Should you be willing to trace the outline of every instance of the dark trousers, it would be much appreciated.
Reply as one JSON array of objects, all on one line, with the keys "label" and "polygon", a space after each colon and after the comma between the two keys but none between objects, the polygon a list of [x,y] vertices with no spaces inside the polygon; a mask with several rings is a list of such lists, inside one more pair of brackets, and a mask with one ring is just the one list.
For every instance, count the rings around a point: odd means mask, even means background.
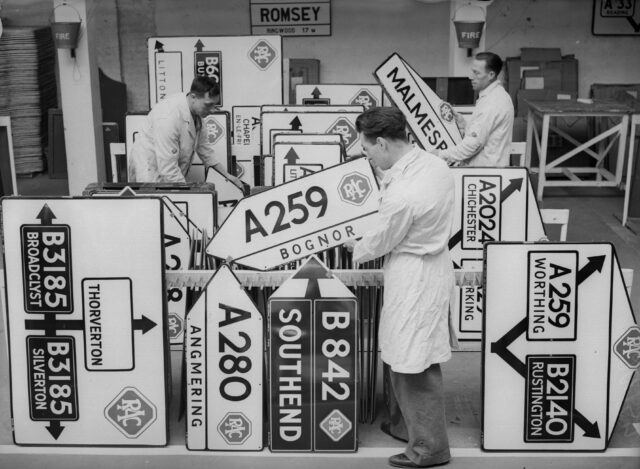
[{"label": "dark trousers", "polygon": [[444,401],[441,369],[439,364],[435,364],[420,373],[414,374],[397,373],[391,370],[389,366],[385,364],[385,379],[387,403],[390,419],[390,431],[395,436],[408,441],[405,453],[410,460],[419,465],[426,465],[442,463],[450,459],[450,455],[444,410]]}]

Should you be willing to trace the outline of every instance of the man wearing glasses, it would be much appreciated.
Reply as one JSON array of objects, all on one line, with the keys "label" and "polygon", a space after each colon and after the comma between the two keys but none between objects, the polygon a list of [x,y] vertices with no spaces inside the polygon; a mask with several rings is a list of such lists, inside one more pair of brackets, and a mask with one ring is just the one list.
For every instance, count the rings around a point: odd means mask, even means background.
[{"label": "man wearing glasses", "polygon": [[130,156],[129,171],[129,181],[144,182],[161,182],[184,183],[195,152],[206,166],[213,166],[237,185],[243,186],[239,179],[227,173],[222,165],[216,161],[212,147],[203,128],[202,120],[217,109],[220,93],[218,84],[211,78],[199,76],[193,79],[189,93],[172,95],[157,103],[148,115],[141,130],[136,137]]}]

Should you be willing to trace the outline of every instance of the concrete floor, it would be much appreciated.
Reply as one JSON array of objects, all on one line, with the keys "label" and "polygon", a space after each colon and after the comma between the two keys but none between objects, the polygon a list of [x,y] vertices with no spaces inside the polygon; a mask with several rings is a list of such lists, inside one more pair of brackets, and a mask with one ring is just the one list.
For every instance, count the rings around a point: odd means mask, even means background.
[{"label": "concrete floor", "polygon": [[[167,448],[106,448],[18,447],[12,444],[9,402],[8,361],[5,348],[0,346],[0,468],[108,468],[117,467],[121,469],[146,467],[161,468],[270,468],[297,467],[303,463],[306,469],[331,467],[338,468],[387,468],[386,457],[402,450],[402,444],[378,431],[381,411],[375,424],[360,425],[359,435],[360,447],[358,453],[346,455],[272,454],[267,450],[257,453],[216,453],[190,452],[184,447],[184,423],[178,421],[176,400],[179,396],[180,352],[172,351],[173,387],[174,399],[170,422],[170,442]],[[602,453],[485,453],[480,450],[481,404],[481,382],[480,351],[455,352],[453,359],[443,366],[445,385],[448,428],[453,458],[448,468],[639,468],[640,462],[640,379],[636,373],[624,404],[608,450]],[[623,204],[621,191],[607,189],[571,190],[551,188],[546,194],[541,208],[567,208],[571,210],[568,235],[568,242],[610,241],[614,244],[621,266],[640,273],[640,236],[634,227],[640,224],[632,220],[631,229],[622,227],[619,220]],[[45,175],[27,180],[20,179],[18,185],[22,195],[66,195],[66,180],[48,181]],[[638,279],[630,297],[635,311],[640,311],[640,287]],[[382,409],[381,397],[378,392],[378,408]],[[4,337],[4,327],[0,333]]]}]

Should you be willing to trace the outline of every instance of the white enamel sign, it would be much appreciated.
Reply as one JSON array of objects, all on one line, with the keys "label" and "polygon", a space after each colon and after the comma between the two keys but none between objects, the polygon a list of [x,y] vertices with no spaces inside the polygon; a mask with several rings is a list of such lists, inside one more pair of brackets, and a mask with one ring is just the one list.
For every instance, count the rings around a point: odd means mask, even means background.
[{"label": "white enamel sign", "polygon": [[348,105],[360,105],[367,109],[383,105],[383,96],[382,87],[377,84],[297,84],[295,88],[296,102],[297,104]]},{"label": "white enamel sign", "polygon": [[440,99],[437,95],[422,79],[416,71],[397,54],[393,54],[382,64],[376,70],[374,75],[394,105],[400,109],[407,119],[408,125],[420,145],[427,150],[437,149],[442,150],[455,146],[462,141],[462,136],[456,124],[452,108],[449,104]]},{"label": "white enamel sign", "polygon": [[233,134],[231,150],[236,159],[236,175],[248,183],[253,187],[255,185],[254,162],[254,156],[260,154],[260,106],[234,106],[232,110],[232,124]]},{"label": "white enamel sign", "polygon": [[268,154],[271,147],[271,129],[288,129],[305,133],[317,133],[342,134],[348,156],[360,156],[361,148],[358,142],[358,135],[355,125],[356,119],[361,112],[262,112],[261,117],[262,128],[261,133],[262,154]]},{"label": "white enamel sign", "polygon": [[166,308],[163,272],[162,207],[159,199],[89,198],[5,198],[2,202],[9,351],[11,374],[11,405],[14,439],[17,444],[52,445],[167,445],[167,393],[165,323]]},{"label": "white enamel sign", "polygon": [[488,450],[527,451],[606,450],[635,369],[640,365],[640,330],[636,324],[613,246],[607,243],[578,244],[560,243],[521,244],[517,243],[490,243],[486,245],[483,351],[483,449]]},{"label": "white enamel sign", "polygon": [[322,144],[300,144],[274,143],[274,182],[276,185],[306,176],[341,163],[342,159],[342,146],[338,143]]},{"label": "white enamel sign", "polygon": [[250,4],[251,20],[251,34],[278,34],[284,36],[322,36],[331,35],[331,0],[281,0],[277,1],[267,0],[251,0]]},{"label": "white enamel sign", "polygon": [[193,78],[200,75],[212,78],[219,83],[221,90],[221,106],[230,110],[232,106],[274,103],[282,103],[282,39],[278,36],[185,36],[181,37],[149,37],[148,42],[148,54],[150,97],[151,105],[174,93],[188,92]]},{"label": "white enamel sign", "polygon": [[239,201],[235,208],[214,236],[206,250],[209,254],[260,270],[266,270],[342,244],[347,240],[359,237],[376,224],[378,205],[378,189],[374,174],[368,162],[361,158],[313,174],[247,197]]},{"label": "white enamel sign", "polygon": [[540,214],[529,179],[528,171],[524,168],[482,168],[456,167],[452,168],[455,184],[455,209],[453,229],[449,244],[454,267],[470,270],[482,270],[483,243],[491,241],[538,241],[546,236]]},{"label": "white enamel sign", "polygon": [[219,226],[224,222],[235,206],[244,196],[243,189],[237,186],[235,183],[228,179],[214,167],[209,167],[206,174],[206,182],[214,184],[216,189],[217,197],[217,220]]},{"label": "white enamel sign", "polygon": [[187,331],[185,341],[186,354],[187,432],[187,447],[192,450],[261,450],[263,441],[263,318],[230,269],[224,264],[214,275],[197,301],[187,315]]},{"label": "white enamel sign", "polygon": [[364,107],[361,105],[324,105],[320,106],[316,105],[291,105],[265,105],[261,106],[261,112],[359,112],[359,113],[364,111]]}]

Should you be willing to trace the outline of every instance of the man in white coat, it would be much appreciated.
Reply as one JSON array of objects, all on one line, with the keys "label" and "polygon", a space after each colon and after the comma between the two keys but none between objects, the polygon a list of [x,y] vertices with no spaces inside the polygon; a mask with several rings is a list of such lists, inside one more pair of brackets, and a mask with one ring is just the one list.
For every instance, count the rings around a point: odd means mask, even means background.
[{"label": "man in white coat", "polygon": [[445,421],[441,371],[439,364],[451,358],[448,320],[450,296],[454,285],[454,275],[448,245],[453,220],[454,190],[453,176],[446,163],[432,154],[411,145],[407,138],[405,117],[397,108],[370,108],[358,117],[356,124],[364,153],[374,168],[384,171],[381,188],[378,225],[359,240],[347,243],[356,262],[364,262],[384,255],[384,301],[380,319],[379,338],[382,360],[390,369],[390,399],[396,403],[400,415],[383,429],[394,436],[408,440],[405,452],[389,457],[390,465],[400,467],[426,467],[448,463],[450,454]]},{"label": "man in white coat", "polygon": [[490,52],[483,52],[476,55],[472,63],[470,77],[472,87],[474,91],[478,92],[478,98],[468,124],[462,116],[456,113],[456,121],[464,136],[462,141],[454,147],[443,150],[436,150],[436,154],[451,164],[457,164],[465,166],[480,166],[503,167],[509,166],[514,118],[514,107],[511,99],[498,78],[503,66],[503,62],[499,56]]},{"label": "man in white coat", "polygon": [[131,152],[129,168],[129,180],[137,182],[159,182],[184,183],[195,153],[206,166],[213,166],[224,175],[242,188],[242,184],[238,178],[227,173],[214,156],[214,150],[202,125],[202,120],[216,110],[220,94],[219,87],[213,79],[198,75],[193,81],[189,93],[180,93],[167,97],[155,105],[146,118],[142,129],[137,136]]}]

